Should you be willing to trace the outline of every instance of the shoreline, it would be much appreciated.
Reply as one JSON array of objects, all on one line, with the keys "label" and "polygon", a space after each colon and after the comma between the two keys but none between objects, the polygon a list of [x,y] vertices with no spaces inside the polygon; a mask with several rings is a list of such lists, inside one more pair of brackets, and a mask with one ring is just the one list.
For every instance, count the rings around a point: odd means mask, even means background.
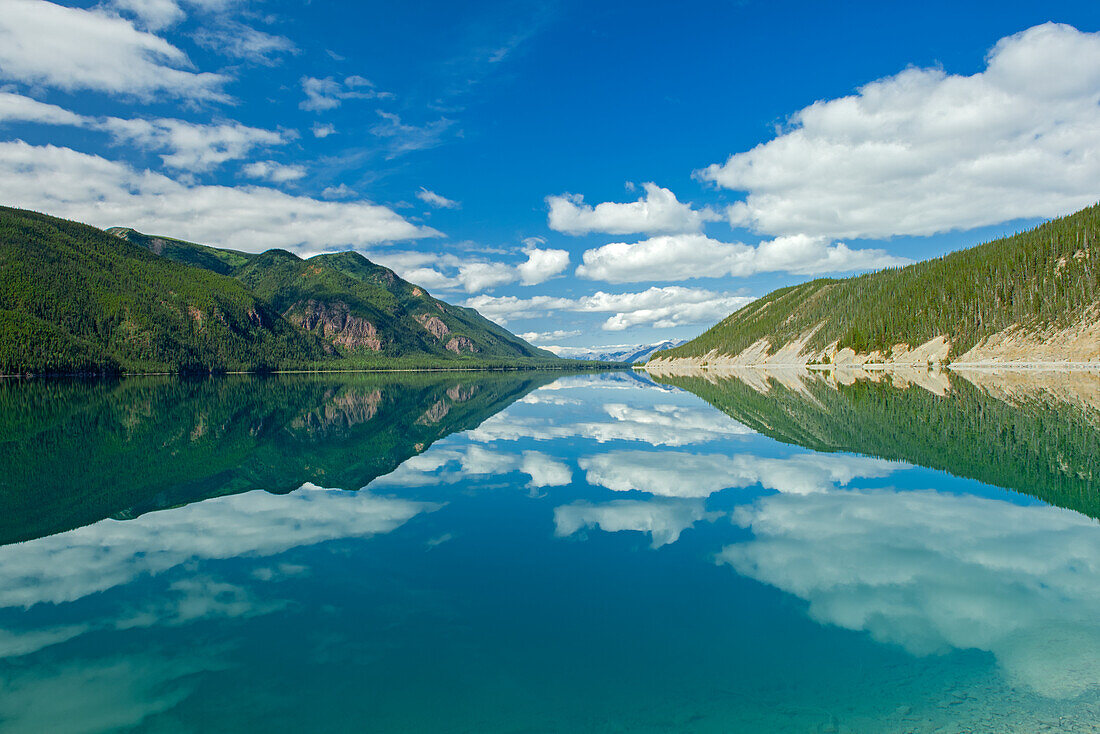
[{"label": "shoreline", "polygon": [[73,373],[24,373],[0,374],[0,379],[55,378],[75,378],[98,379],[107,378],[167,376],[182,377],[209,377],[251,375],[261,376],[306,374],[311,375],[379,373],[490,372],[555,371],[573,371],[577,372],[600,371],[620,371],[629,369],[631,365],[617,366],[602,365],[589,367],[564,366],[462,367],[390,368],[369,368],[318,370],[284,370],[197,372],[152,371],[148,372]]},{"label": "shoreline", "polygon": [[794,369],[812,371],[862,370],[875,371],[915,370],[922,371],[995,371],[999,370],[1022,371],[1063,372],[1100,371],[1100,362],[980,362],[922,363],[861,363],[839,364],[776,363],[714,364],[698,364],[691,360],[676,360],[656,364],[646,363],[632,368],[648,371],[656,370],[673,372],[681,370],[722,372],[749,369],[759,370],[776,369]]}]

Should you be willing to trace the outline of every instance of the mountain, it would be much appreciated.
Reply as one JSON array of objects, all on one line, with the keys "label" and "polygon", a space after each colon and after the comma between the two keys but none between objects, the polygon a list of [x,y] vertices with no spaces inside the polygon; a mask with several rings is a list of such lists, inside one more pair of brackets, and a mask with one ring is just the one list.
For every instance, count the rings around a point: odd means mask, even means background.
[{"label": "mountain", "polygon": [[345,357],[469,356],[484,359],[555,359],[553,354],[536,348],[470,309],[446,303],[430,296],[425,290],[400,278],[391,270],[374,263],[355,251],[326,254],[304,259],[284,250],[272,250],[254,255],[144,234],[128,228],[111,228],[110,233],[173,260],[234,277],[292,324],[319,337],[333,353]]},{"label": "mountain", "polygon": [[325,355],[324,344],[315,336],[298,329],[232,277],[178,263],[89,226],[21,210],[0,207],[0,373],[58,371],[232,369],[320,359]]},{"label": "mountain", "polygon": [[735,364],[896,363],[900,364],[1018,362],[1100,362],[1100,204],[1021,233],[927,261],[845,279],[820,279],[778,290],[751,303],[685,345],[653,355],[660,364],[680,360],[685,364]]},{"label": "mountain", "polygon": [[282,250],[251,254],[147,235],[123,227],[107,232],[90,226],[22,210],[0,207],[0,373],[33,372],[187,371],[446,366],[530,366],[562,363],[553,354],[536,348],[468,308],[447,304],[354,252],[321,255],[305,260]]},{"label": "mountain", "polygon": [[599,347],[551,347],[547,349],[560,357],[581,360],[593,360],[632,363],[642,363],[647,361],[655,351],[671,349],[687,342],[684,340],[666,340],[655,344],[643,345],[618,345]]}]

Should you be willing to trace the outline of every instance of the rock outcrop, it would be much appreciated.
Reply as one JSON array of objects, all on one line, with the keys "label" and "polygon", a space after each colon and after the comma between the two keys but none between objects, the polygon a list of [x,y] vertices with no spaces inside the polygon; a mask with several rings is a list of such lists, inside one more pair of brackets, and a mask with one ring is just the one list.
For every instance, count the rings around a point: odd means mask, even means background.
[{"label": "rock outcrop", "polygon": [[306,330],[317,333],[347,351],[356,351],[364,349],[377,352],[381,350],[382,343],[375,325],[364,318],[352,315],[347,304],[341,301],[324,303],[314,300],[296,303],[283,315],[291,322]]}]

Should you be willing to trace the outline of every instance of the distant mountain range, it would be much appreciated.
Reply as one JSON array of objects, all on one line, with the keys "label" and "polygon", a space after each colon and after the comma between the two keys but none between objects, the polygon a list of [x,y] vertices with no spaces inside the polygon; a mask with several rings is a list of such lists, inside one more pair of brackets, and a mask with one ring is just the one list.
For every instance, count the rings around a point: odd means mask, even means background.
[{"label": "distant mountain range", "polygon": [[595,347],[566,347],[554,346],[545,348],[560,357],[579,360],[637,363],[646,362],[654,352],[673,348],[687,342],[682,340],[666,340],[655,344],[641,345],[618,345]]},{"label": "distant mountain range", "polygon": [[1100,204],[1025,232],[912,265],[844,279],[819,279],[775,291],[750,303],[689,343],[653,355],[653,363],[687,366],[810,364],[907,364],[1100,363]]},{"label": "distant mountain range", "polygon": [[106,232],[90,226],[27,211],[0,206],[0,372],[211,371],[320,368],[455,366],[529,366],[562,364],[555,354],[536,348],[470,309],[446,303],[355,252],[327,254],[304,259],[282,249],[253,254],[221,249],[116,227]]}]

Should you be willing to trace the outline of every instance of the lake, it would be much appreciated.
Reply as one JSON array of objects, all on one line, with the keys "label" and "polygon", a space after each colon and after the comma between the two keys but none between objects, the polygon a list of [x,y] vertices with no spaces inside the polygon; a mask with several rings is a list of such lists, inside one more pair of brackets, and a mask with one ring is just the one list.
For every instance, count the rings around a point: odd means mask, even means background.
[{"label": "lake", "polygon": [[0,391],[0,732],[1097,732],[1100,714],[1100,375],[792,373],[695,374],[514,372],[478,373],[6,381]]}]

